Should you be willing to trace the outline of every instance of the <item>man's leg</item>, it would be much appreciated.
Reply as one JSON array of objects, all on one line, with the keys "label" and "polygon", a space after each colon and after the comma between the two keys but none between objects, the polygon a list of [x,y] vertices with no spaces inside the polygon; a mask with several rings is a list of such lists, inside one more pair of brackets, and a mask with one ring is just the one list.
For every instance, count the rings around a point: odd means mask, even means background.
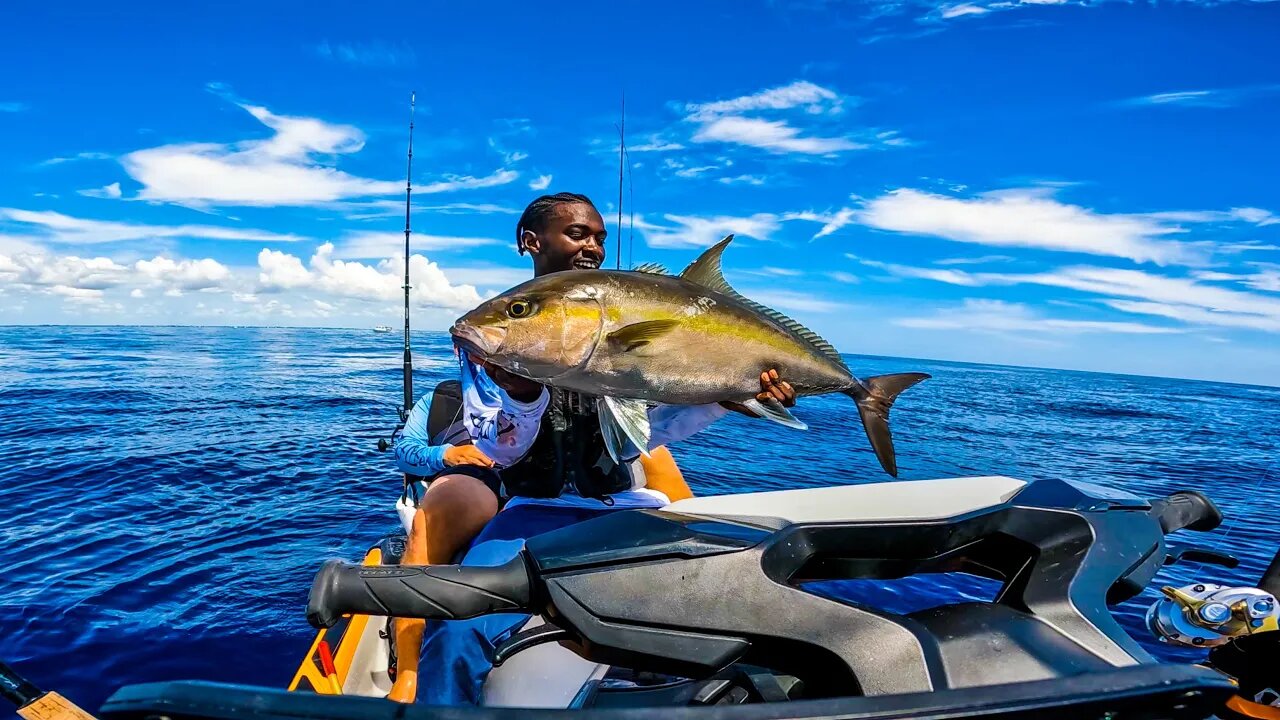
[{"label": "man's leg", "polygon": [[[447,564],[469,542],[478,535],[488,521],[496,515],[499,501],[494,491],[482,481],[467,474],[442,475],[432,482],[415,514],[400,565]],[[418,666],[425,624],[424,620],[396,618],[395,623],[397,662],[396,680],[387,698],[398,702],[413,703],[417,694]]]}]

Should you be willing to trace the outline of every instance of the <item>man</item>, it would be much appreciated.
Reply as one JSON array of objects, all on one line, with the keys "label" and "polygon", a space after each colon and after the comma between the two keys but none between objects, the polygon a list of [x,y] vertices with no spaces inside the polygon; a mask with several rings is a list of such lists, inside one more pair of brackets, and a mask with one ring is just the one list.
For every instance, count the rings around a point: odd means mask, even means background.
[{"label": "man", "polygon": [[[650,411],[652,453],[620,465],[611,462],[601,438],[593,400],[574,393],[551,389],[483,362],[476,364],[459,351],[463,397],[462,417],[446,434],[446,443],[433,445],[426,431],[427,401],[416,404],[394,449],[398,466],[403,472],[432,478],[428,490],[416,512],[401,563],[411,565],[449,563],[496,515],[502,498],[559,498],[563,501],[651,506],[691,495],[665,445],[695,434],[731,410],[754,416],[752,412],[734,403],[679,407],[662,405]],[[517,250],[531,254],[535,276],[577,269],[597,269],[604,263],[606,231],[600,214],[586,196],[564,193],[536,198],[517,222]],[[420,620],[396,619],[397,675],[388,699],[412,703],[416,697],[418,666],[425,623]],[[795,392],[772,371],[762,374],[760,400],[770,396],[790,407],[795,404]]]}]

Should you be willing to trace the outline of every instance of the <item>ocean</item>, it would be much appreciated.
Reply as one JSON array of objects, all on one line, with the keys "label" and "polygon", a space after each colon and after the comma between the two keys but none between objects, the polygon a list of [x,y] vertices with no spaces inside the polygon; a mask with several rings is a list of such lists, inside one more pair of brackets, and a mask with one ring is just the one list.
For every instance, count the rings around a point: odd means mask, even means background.
[{"label": "ocean", "polygon": [[[400,392],[400,333],[318,329],[163,327],[0,327],[0,636],[0,660],[93,710],[120,685],[172,679],[201,679],[285,687],[314,636],[302,613],[313,575],[326,557],[358,559],[369,544],[397,525],[393,507],[401,487],[390,456],[375,447],[393,429]],[[1280,542],[1280,515],[1274,511],[1280,441],[1280,388],[853,355],[846,358],[857,375],[924,370],[935,377],[903,394],[893,411],[893,425],[902,479],[1001,474],[1025,479],[1058,478],[1101,483],[1153,498],[1183,488],[1210,494],[1227,516],[1223,528],[1191,539],[1241,558],[1236,570],[1192,563],[1166,568],[1143,596],[1116,609],[1125,629],[1163,659],[1185,661],[1202,655],[1156,646],[1140,620],[1161,584],[1206,581],[1253,585]],[[794,412],[811,426],[804,432],[733,416],[672,449],[697,495],[884,481],[849,399],[837,395],[802,399]],[[417,396],[456,371],[445,333],[414,334]],[[910,606],[972,591],[915,578],[885,587],[886,604]]]}]

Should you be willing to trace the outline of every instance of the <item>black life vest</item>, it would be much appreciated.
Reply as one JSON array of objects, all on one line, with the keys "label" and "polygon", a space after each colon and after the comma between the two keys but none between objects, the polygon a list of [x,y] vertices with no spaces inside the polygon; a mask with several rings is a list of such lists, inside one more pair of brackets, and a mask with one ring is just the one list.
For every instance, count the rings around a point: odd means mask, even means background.
[{"label": "black life vest", "polygon": [[[507,495],[541,498],[557,497],[568,487],[583,497],[598,498],[632,489],[634,479],[629,465],[617,465],[608,454],[600,430],[595,398],[549,387],[550,401],[540,421],[539,433],[523,459],[499,472]],[[428,418],[429,437],[440,437],[460,414],[461,404],[460,383],[454,379],[438,384],[433,393]]]}]

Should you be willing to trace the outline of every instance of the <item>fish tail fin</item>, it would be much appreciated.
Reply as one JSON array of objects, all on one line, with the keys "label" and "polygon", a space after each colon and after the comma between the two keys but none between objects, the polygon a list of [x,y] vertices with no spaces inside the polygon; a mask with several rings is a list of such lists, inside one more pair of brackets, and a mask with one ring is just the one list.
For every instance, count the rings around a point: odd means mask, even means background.
[{"label": "fish tail fin", "polygon": [[888,422],[890,408],[898,395],[915,384],[932,377],[924,373],[900,373],[865,378],[845,391],[857,404],[860,417],[872,448],[886,473],[897,478],[896,458]]}]

